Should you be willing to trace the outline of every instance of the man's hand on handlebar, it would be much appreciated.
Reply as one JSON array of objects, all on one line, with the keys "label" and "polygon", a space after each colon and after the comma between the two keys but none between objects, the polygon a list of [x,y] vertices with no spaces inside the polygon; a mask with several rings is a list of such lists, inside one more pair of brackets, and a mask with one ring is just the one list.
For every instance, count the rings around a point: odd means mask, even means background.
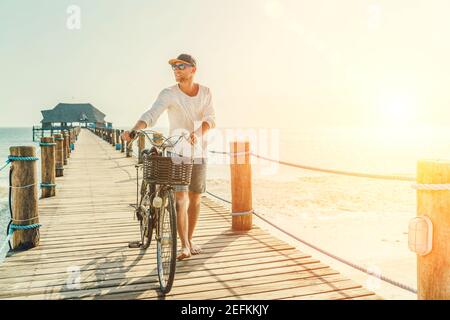
[{"label": "man's hand on handlebar", "polygon": [[195,131],[191,132],[191,133],[188,138],[187,138],[189,142],[193,145],[197,144],[197,143],[201,137],[201,133],[197,131]]},{"label": "man's hand on handlebar", "polygon": [[136,131],[124,131],[121,135],[121,137],[123,140],[128,142],[134,139],[136,135]]}]

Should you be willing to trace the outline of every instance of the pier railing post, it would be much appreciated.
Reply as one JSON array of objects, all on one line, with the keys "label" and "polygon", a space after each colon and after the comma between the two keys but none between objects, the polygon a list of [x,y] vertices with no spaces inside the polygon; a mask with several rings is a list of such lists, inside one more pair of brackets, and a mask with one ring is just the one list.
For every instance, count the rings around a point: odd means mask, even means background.
[{"label": "pier railing post", "polygon": [[[12,204],[11,208],[12,212],[12,224],[20,226],[25,226],[39,223],[38,210],[37,163],[34,161],[17,160],[12,162]],[[39,232],[37,228],[29,229],[15,229],[13,237],[13,249],[18,250],[28,249],[37,246],[39,242]],[[10,148],[10,155],[14,157],[36,157],[35,147],[29,146],[14,146]]]},{"label": "pier railing post", "polygon": [[71,142],[70,137],[70,129],[69,129],[65,131],[65,133],[67,137],[67,154],[68,156],[66,157],[70,158],[71,150],[70,146]]},{"label": "pier railing post", "polygon": [[[120,138],[121,144],[121,153],[124,153],[125,149],[125,142],[122,138],[122,137]],[[124,131],[125,130],[120,130],[121,135]]]},{"label": "pier railing post", "polygon": [[69,133],[70,143],[70,151],[72,152],[74,150],[75,142],[75,133],[74,129],[70,129]]},{"label": "pier railing post", "polygon": [[54,139],[56,143],[56,151],[55,149],[56,157],[55,155],[56,163],[56,177],[61,177],[65,174],[63,174],[64,170],[63,163],[64,165],[64,139],[61,134],[54,134]]},{"label": "pier railing post", "polygon": [[116,137],[115,130],[113,129],[111,129],[111,144],[114,148],[116,144]]},{"label": "pier railing post", "polygon": [[126,157],[132,157],[133,153],[133,143],[131,141],[127,141],[126,144],[126,150],[125,148]]},{"label": "pier railing post", "polygon": [[231,159],[230,158],[231,181],[232,211],[232,230],[237,231],[247,231],[252,229],[252,216],[253,212],[252,201],[252,176],[250,160],[250,145],[248,141],[235,141],[230,143]]},{"label": "pier railing post", "polygon": [[68,164],[68,156],[69,158],[68,151],[68,142],[67,135],[65,131],[62,132],[63,144],[63,164],[66,165]]},{"label": "pier railing post", "polygon": [[[426,217],[431,221],[432,235],[431,239],[432,243],[431,251],[427,254],[423,255],[417,255],[418,289],[418,299],[423,300],[450,300],[450,190],[419,190],[417,192],[417,217]],[[450,184],[450,161],[428,160],[418,161],[417,170],[417,184]]]},{"label": "pier railing post", "polygon": [[119,151],[121,150],[121,146],[120,131],[121,130],[117,129],[115,130],[116,138],[116,144],[115,149]]},{"label": "pier railing post", "polygon": [[142,151],[145,149],[145,136],[142,134],[140,134],[138,140],[138,163],[141,164],[143,163]]},{"label": "pier railing post", "polygon": [[41,197],[44,198],[55,196],[55,184],[56,168],[55,141],[53,137],[43,137],[40,144],[41,150]]}]

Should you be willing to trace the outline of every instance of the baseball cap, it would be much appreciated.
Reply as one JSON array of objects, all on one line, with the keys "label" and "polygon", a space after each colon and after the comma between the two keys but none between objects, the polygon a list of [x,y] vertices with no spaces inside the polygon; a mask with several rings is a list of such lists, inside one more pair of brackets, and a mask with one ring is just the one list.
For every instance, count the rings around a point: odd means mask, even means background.
[{"label": "baseball cap", "polygon": [[195,68],[196,66],[196,62],[195,58],[188,54],[182,53],[184,54],[180,54],[177,58],[169,60],[169,64],[174,65],[172,64],[179,63],[187,63],[193,65]]}]

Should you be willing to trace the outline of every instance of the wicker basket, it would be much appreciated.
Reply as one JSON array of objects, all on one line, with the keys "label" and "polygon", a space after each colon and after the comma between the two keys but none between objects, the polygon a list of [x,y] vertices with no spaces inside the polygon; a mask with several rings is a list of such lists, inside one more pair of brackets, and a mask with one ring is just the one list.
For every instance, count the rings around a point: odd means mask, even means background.
[{"label": "wicker basket", "polygon": [[144,179],[148,180],[149,182],[164,185],[189,185],[191,180],[191,176],[193,164],[191,158],[171,157],[166,157],[155,155],[143,154],[143,169]]}]

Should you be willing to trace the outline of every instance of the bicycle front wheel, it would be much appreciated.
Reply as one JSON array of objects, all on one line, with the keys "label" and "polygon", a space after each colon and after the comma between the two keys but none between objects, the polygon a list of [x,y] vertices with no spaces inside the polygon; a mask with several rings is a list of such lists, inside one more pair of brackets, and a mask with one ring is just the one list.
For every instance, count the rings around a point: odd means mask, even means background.
[{"label": "bicycle front wheel", "polygon": [[155,187],[154,183],[149,185],[145,184],[142,191],[143,195],[140,202],[139,213],[140,228],[142,248],[146,249],[150,246],[152,239],[154,224],[154,209],[151,204],[152,200],[151,196],[154,191]]},{"label": "bicycle front wheel", "polygon": [[158,226],[157,249],[157,266],[160,288],[163,294],[167,294],[171,290],[173,283],[175,274],[176,262],[177,239],[176,218],[176,211],[173,190],[167,190],[165,198],[166,196],[165,202],[167,203],[167,207],[159,209]]}]

